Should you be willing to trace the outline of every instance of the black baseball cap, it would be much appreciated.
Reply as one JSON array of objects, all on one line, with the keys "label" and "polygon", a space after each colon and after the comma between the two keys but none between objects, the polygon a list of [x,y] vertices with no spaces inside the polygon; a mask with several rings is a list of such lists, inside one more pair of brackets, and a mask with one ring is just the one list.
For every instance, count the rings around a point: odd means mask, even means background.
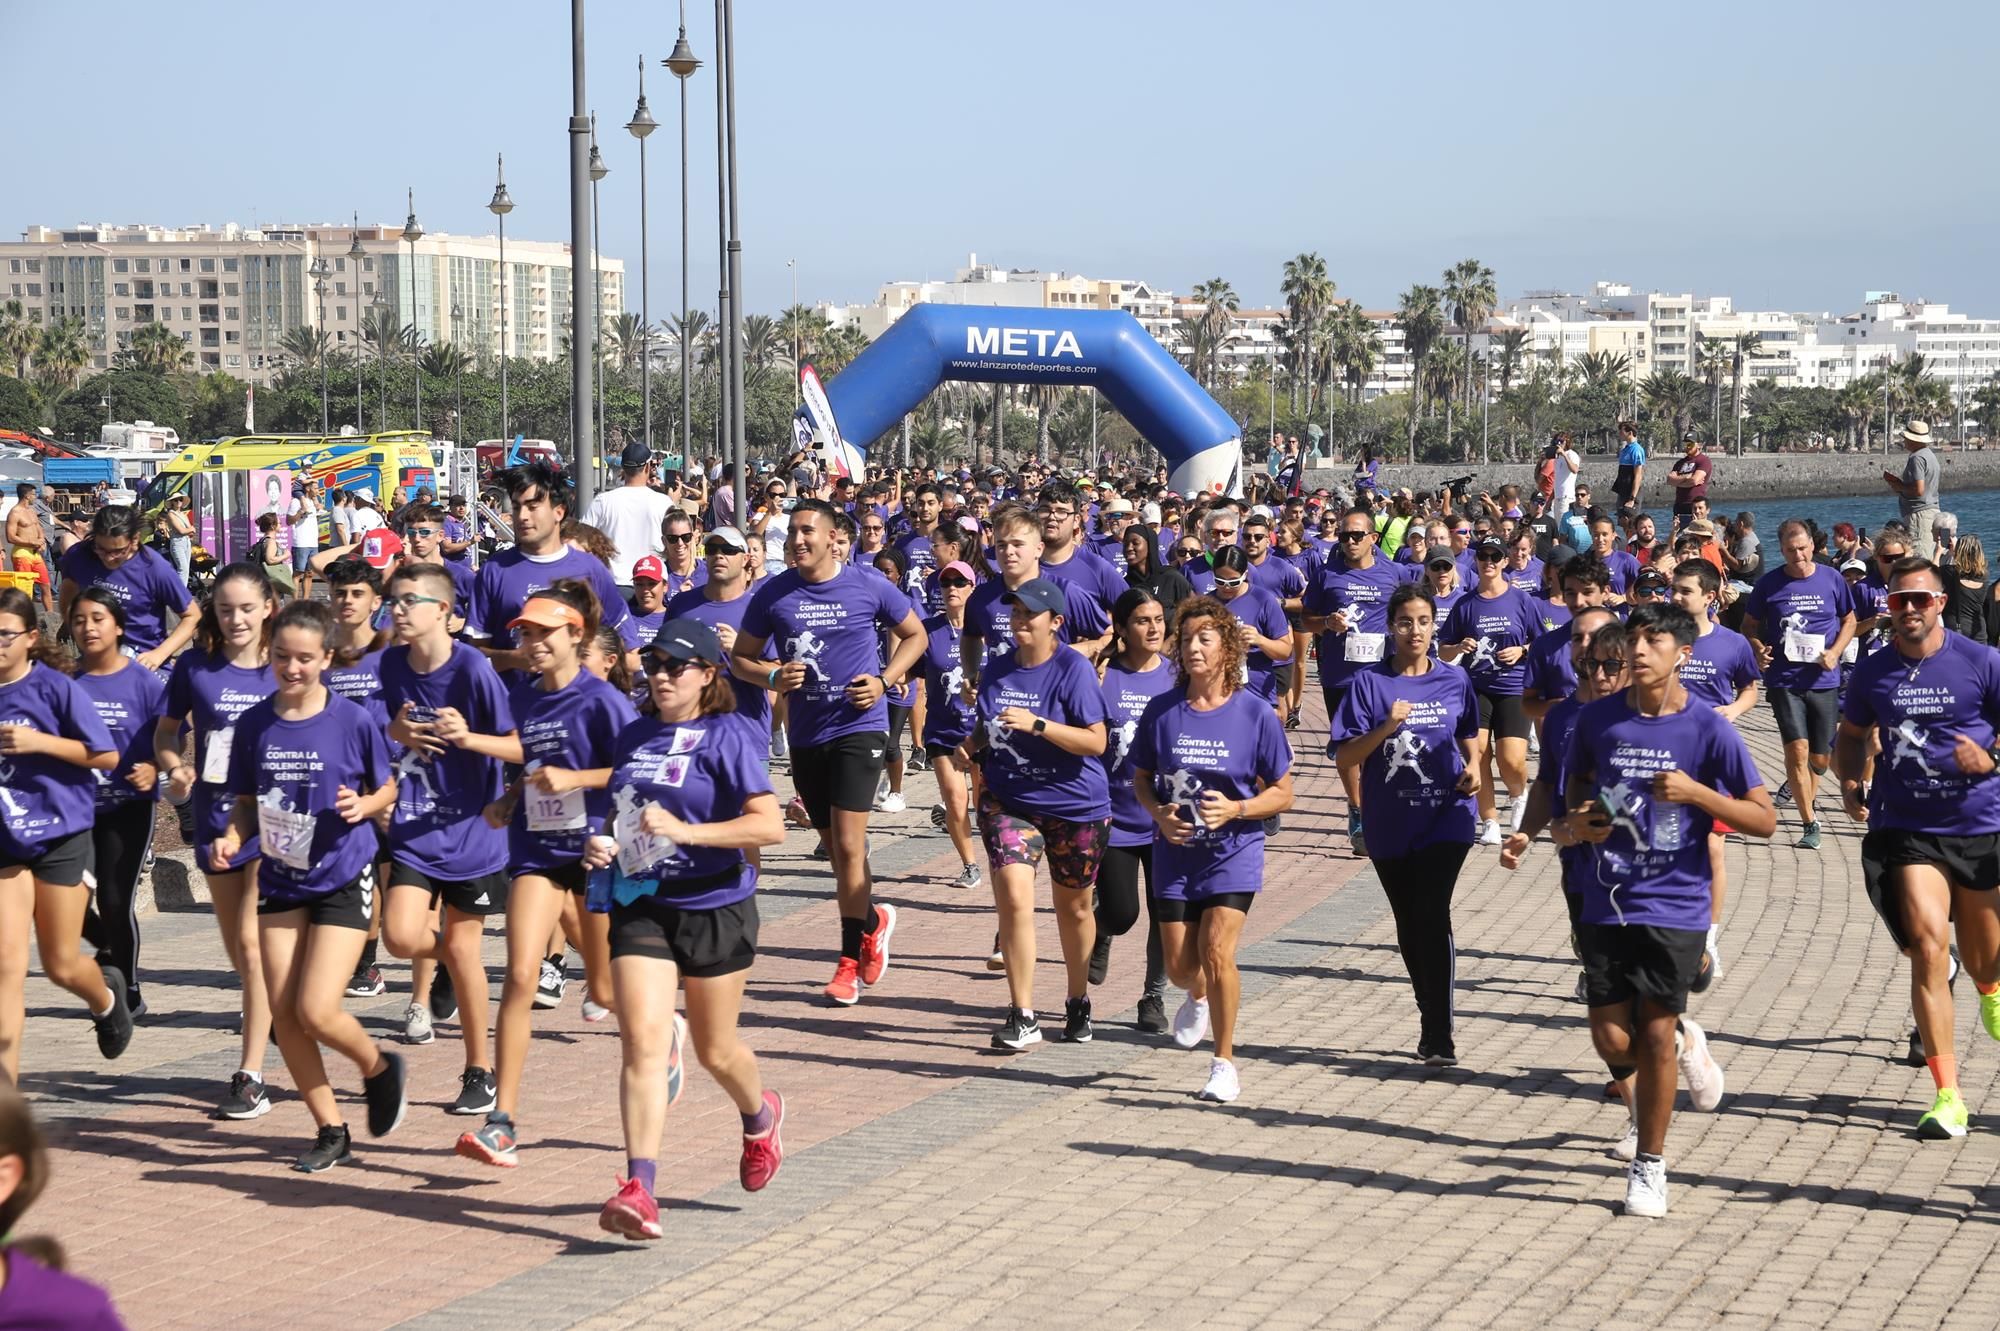
[{"label": "black baseball cap", "polygon": [[649,648],[673,659],[684,661],[702,661],[719,666],[722,661],[722,650],[719,638],[710,626],[696,619],[684,617],[668,621],[662,625]]},{"label": "black baseball cap", "polygon": [[1455,560],[1449,555],[1440,554],[1431,556],[1425,563],[1426,569],[1443,569],[1455,567]]},{"label": "black baseball cap", "polygon": [[1043,578],[1035,578],[1027,581],[1017,588],[1004,594],[1003,601],[1009,604],[1018,604],[1034,614],[1049,612],[1064,614],[1066,610],[1066,599],[1061,587],[1053,581]]},{"label": "black baseball cap", "polygon": [[642,442],[634,441],[626,445],[621,453],[620,462],[622,468],[635,469],[648,465],[652,460],[652,452],[649,446]]}]

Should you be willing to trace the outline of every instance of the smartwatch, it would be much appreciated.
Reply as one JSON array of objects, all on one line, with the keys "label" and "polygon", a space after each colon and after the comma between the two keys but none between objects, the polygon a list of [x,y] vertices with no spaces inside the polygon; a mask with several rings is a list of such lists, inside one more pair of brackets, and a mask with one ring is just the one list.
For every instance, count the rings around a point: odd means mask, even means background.
[{"label": "smartwatch", "polygon": [[[2000,772],[2000,743],[1996,743],[1994,746],[1990,746],[1986,751],[1989,758],[1995,765],[1995,772]],[[1994,775],[1991,771],[1988,775]]]},{"label": "smartwatch", "polygon": [[1032,726],[1033,733],[1039,736],[1044,734],[1048,724],[1046,719],[1041,717],[1036,717]]}]

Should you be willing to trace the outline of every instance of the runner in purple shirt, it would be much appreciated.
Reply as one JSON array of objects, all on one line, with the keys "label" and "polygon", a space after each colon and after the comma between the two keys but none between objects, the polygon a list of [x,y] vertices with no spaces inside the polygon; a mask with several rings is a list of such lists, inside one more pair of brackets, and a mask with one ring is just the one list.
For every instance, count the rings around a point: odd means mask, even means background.
[{"label": "runner in purple shirt", "polygon": [[1629,596],[1633,584],[1639,573],[1639,563],[1632,554],[1619,548],[1616,522],[1610,516],[1600,516],[1591,523],[1592,554],[1603,563],[1610,573],[1612,597],[1615,603]]},{"label": "runner in purple shirt", "polygon": [[[1580,555],[1566,562],[1560,571],[1563,620],[1544,628],[1530,645],[1525,664],[1522,705],[1530,720],[1539,724],[1554,704],[1571,694],[1579,684],[1572,666],[1573,644],[1570,623],[1585,609],[1603,607],[1610,604],[1610,573],[1601,561],[1590,555]],[[1552,747],[1543,735],[1543,765],[1560,764],[1561,748]],[[1545,611],[1543,623],[1551,617]]]},{"label": "runner in purple shirt", "polygon": [[1470,677],[1477,702],[1479,728],[1482,733],[1481,758],[1482,782],[1478,789],[1482,843],[1498,846],[1503,838],[1497,818],[1496,792],[1491,787],[1494,769],[1512,801],[1515,824],[1523,814],[1530,721],[1522,703],[1527,647],[1542,630],[1534,599],[1506,583],[1504,572],[1505,548],[1498,540],[1481,541],[1474,552],[1479,574],[1478,584],[1452,608],[1439,630],[1441,659],[1461,665]]},{"label": "runner in purple shirt", "polygon": [[[194,636],[200,610],[174,565],[142,543],[143,525],[135,508],[120,505],[101,508],[93,518],[89,540],[77,542],[59,559],[61,615],[66,619],[71,602],[83,588],[102,586],[119,600],[127,615],[127,641],[147,668],[161,670]],[[180,621],[170,634],[165,627],[164,616],[171,611]]]},{"label": "runner in purple shirt", "polygon": [[924,622],[927,650],[919,662],[924,690],[929,702],[920,740],[939,789],[940,803],[932,809],[931,822],[947,831],[963,865],[952,885],[962,888],[977,888],[981,880],[970,814],[967,781],[969,763],[963,750],[976,725],[975,711],[965,697],[961,647],[967,606],[974,583],[974,572],[968,563],[953,559],[939,571],[939,586],[943,601],[942,611]]},{"label": "runner in purple shirt", "polygon": [[1246,685],[1276,707],[1280,691],[1279,671],[1290,664],[1292,645],[1290,627],[1279,599],[1250,582],[1249,558],[1242,547],[1230,546],[1216,552],[1214,597],[1229,609],[1244,629],[1248,653]]},{"label": "runner in purple shirt", "polygon": [[1175,671],[1163,653],[1167,633],[1166,610],[1160,599],[1144,588],[1133,587],[1112,609],[1117,648],[1100,681],[1107,711],[1107,746],[1103,758],[1111,793],[1112,827],[1097,879],[1097,942],[1090,965],[1091,982],[1100,984],[1108,973],[1112,938],[1127,932],[1137,923],[1141,898],[1140,877],[1144,874],[1147,923],[1145,980],[1136,1020],[1139,1029],[1156,1035],[1168,1029],[1164,1004],[1167,979],[1157,924],[1152,912],[1153,846],[1159,831],[1138,800],[1132,777],[1132,748],[1140,724],[1153,700],[1179,687]]},{"label": "runner in purple shirt", "polygon": [[[709,533],[703,545],[705,580],[698,586],[674,596],[665,610],[666,620],[693,618],[709,626],[717,635],[727,653],[732,647],[750,603],[753,570],[744,539],[731,527]],[[771,695],[761,684],[730,676],[736,708],[728,715],[746,726],[766,744],[770,743],[772,714]],[[776,662],[775,647],[767,643],[765,660]],[[658,638],[657,628],[648,643]]]}]

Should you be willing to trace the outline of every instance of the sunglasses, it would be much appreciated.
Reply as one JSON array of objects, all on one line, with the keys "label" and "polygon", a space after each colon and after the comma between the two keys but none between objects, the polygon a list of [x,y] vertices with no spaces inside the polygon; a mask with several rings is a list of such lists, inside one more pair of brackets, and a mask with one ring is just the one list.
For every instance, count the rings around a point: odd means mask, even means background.
[{"label": "sunglasses", "polygon": [[1452,534],[1459,536],[1468,536],[1472,535],[1472,528],[1454,528]]},{"label": "sunglasses", "polygon": [[693,532],[678,533],[666,534],[664,538],[665,543],[676,545],[689,544],[694,540]]},{"label": "sunglasses", "polygon": [[721,540],[710,540],[704,547],[705,555],[711,557],[721,555],[741,553],[734,547]]},{"label": "sunglasses", "polygon": [[1893,612],[1907,609],[1925,610],[1943,599],[1940,593],[1927,590],[1909,590],[1889,593],[1886,599],[1889,607]]},{"label": "sunglasses", "polygon": [[1622,658],[1601,659],[1591,658],[1585,660],[1580,667],[1584,672],[1608,675],[1615,675],[1626,668],[1627,662]]},{"label": "sunglasses", "polygon": [[954,575],[940,579],[940,586],[948,589],[955,588],[966,588],[972,586],[971,581],[961,576]]},{"label": "sunglasses", "polygon": [[1244,585],[1245,579],[1240,577],[1232,579],[1226,579],[1217,577],[1214,585],[1219,589],[1234,589]]},{"label": "sunglasses", "polygon": [[1374,533],[1367,531],[1344,531],[1339,533],[1339,540],[1344,541],[1364,541]]},{"label": "sunglasses", "polygon": [[1502,562],[1506,557],[1503,552],[1491,551],[1483,551],[1475,555],[1476,562]]},{"label": "sunglasses", "polygon": [[648,676],[661,675],[671,679],[677,679],[689,670],[694,669],[710,663],[694,660],[683,660],[662,656],[648,656],[642,660],[642,667]]},{"label": "sunglasses", "polygon": [[1202,551],[1200,546],[1180,546],[1174,552],[1184,558],[1194,558],[1200,556]]},{"label": "sunglasses", "polygon": [[439,529],[434,527],[413,527],[409,529],[410,536],[427,538],[439,535]]}]

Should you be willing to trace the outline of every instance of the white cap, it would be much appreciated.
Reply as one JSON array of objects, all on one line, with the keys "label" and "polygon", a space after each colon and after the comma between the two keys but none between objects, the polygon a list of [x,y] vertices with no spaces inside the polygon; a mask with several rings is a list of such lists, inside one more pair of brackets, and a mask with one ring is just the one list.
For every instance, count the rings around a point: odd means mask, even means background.
[{"label": "white cap", "polygon": [[1249,510],[1249,515],[1262,517],[1268,519],[1274,516],[1272,509],[1263,503],[1252,506]]},{"label": "white cap", "polygon": [[1161,513],[1159,505],[1155,502],[1147,501],[1142,505],[1140,512],[1141,520],[1148,525],[1157,526],[1161,520]]},{"label": "white cap", "polygon": [[740,552],[747,552],[748,548],[747,542],[741,531],[734,526],[725,525],[714,528],[707,535],[707,539],[720,539]]}]

